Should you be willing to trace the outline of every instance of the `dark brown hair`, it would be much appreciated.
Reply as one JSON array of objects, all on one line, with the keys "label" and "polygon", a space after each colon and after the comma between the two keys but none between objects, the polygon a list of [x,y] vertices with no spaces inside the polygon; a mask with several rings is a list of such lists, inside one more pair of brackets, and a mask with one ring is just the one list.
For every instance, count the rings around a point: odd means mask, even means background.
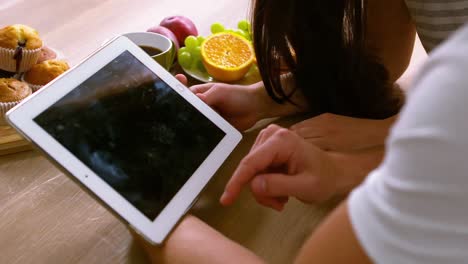
[{"label": "dark brown hair", "polygon": [[327,112],[337,114],[366,118],[385,118],[398,113],[403,100],[399,89],[394,89],[389,81],[389,75],[382,63],[365,48],[365,29],[366,21],[365,0],[254,0],[252,18],[254,47],[261,75],[268,93],[277,103],[291,102],[292,92],[286,92],[281,85],[280,76],[284,69],[291,73],[296,87],[301,91],[309,104],[311,113],[315,115]]}]

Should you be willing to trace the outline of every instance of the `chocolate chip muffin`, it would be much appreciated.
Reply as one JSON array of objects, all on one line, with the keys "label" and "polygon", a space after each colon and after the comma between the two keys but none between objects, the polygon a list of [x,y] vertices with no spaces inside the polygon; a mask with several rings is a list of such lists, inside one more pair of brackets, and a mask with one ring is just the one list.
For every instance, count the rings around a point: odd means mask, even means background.
[{"label": "chocolate chip muffin", "polygon": [[19,24],[15,24],[0,29],[0,69],[11,72],[16,72],[18,73],[27,71],[35,64],[36,64],[41,54],[41,50],[43,43],[36,30],[28,26]]}]

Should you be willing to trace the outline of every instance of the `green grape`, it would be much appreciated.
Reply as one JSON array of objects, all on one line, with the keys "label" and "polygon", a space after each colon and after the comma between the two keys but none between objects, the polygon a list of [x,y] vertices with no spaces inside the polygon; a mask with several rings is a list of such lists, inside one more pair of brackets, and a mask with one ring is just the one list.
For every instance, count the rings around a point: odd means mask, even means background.
[{"label": "green grape", "polygon": [[189,68],[191,66],[192,62],[193,59],[191,54],[189,52],[185,51],[186,52],[179,53],[178,57],[178,61],[181,66],[185,68]]},{"label": "green grape", "polygon": [[189,52],[188,48],[186,47],[181,47],[178,51],[178,58],[180,55],[181,54],[185,52]]},{"label": "green grape", "polygon": [[244,31],[247,31],[248,32],[250,28],[250,23],[246,20],[242,20],[240,21],[239,21],[238,25],[238,29],[240,29]]},{"label": "green grape", "polygon": [[197,37],[198,45],[200,45],[204,42],[205,38],[203,36],[199,36]]},{"label": "green grape", "polygon": [[206,70],[204,66],[202,61],[200,60],[193,60],[191,65],[190,68],[192,70],[197,70],[201,72],[206,72]]},{"label": "green grape", "polygon": [[197,37],[193,36],[188,36],[185,40],[184,42],[186,47],[190,50],[194,50],[198,45],[198,42]]},{"label": "green grape", "polygon": [[211,32],[214,34],[219,33],[225,31],[225,27],[220,23],[216,22],[211,25]]},{"label": "green grape", "polygon": [[240,29],[236,29],[231,32],[235,34],[236,34],[250,41],[251,39],[248,33],[249,32],[246,32]]},{"label": "green grape", "polygon": [[201,58],[201,48],[202,47],[198,46],[196,47],[192,50],[191,54],[194,60],[200,60]]},{"label": "green grape", "polygon": [[225,29],[225,31],[223,32],[230,33],[235,33],[235,31],[234,30],[229,28],[230,29]]},{"label": "green grape", "polygon": [[202,72],[206,72],[206,70],[202,61],[200,60],[196,62],[196,66],[198,70]]}]

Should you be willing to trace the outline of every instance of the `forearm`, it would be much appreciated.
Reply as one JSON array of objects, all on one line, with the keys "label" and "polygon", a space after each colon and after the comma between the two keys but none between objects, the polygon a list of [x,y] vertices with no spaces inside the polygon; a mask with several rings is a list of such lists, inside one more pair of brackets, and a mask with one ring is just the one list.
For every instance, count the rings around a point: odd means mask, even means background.
[{"label": "forearm", "polygon": [[263,118],[279,117],[291,115],[301,113],[307,111],[308,107],[307,103],[299,88],[295,90],[295,85],[291,74],[288,73],[281,76],[282,88],[286,94],[292,93],[291,100],[281,104],[274,101],[268,94],[262,82],[260,82],[254,85],[257,90],[258,95],[266,102],[265,112],[261,114]]},{"label": "forearm", "polygon": [[253,264],[264,263],[260,258],[248,250],[236,243],[230,240],[194,216],[187,215],[170,235],[163,247],[152,246],[138,238],[153,263],[163,264],[164,263],[178,264],[205,263],[203,264],[218,263],[235,264],[240,263]]},{"label": "forearm", "polygon": [[364,180],[370,172],[379,166],[383,159],[385,150],[385,146],[377,146],[366,149],[347,152],[330,152],[330,156],[335,163],[339,177],[338,186],[337,186],[339,194],[347,194]]},{"label": "forearm", "polygon": [[393,116],[392,116],[383,120],[378,120],[375,127],[371,130],[375,132],[369,137],[374,137],[369,139],[370,142],[374,142],[374,145],[368,146],[371,147],[383,145],[384,145],[387,138],[393,125],[397,119],[398,118],[398,114]]},{"label": "forearm", "polygon": [[302,247],[294,263],[297,264],[307,264],[311,263],[330,264],[350,263],[357,264],[369,264],[373,262],[371,261],[362,247],[353,229],[350,218],[347,211],[346,200],[341,205],[334,210],[320,225]]}]

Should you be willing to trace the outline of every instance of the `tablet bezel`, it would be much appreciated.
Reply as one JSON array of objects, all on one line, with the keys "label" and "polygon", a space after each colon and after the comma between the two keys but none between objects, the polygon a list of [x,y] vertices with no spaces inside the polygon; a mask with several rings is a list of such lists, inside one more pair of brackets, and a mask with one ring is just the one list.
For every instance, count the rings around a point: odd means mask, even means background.
[{"label": "tablet bezel", "polygon": [[[130,225],[151,243],[156,244],[162,244],[166,237],[191,206],[211,178],[241,140],[242,136],[240,132],[233,127],[217,113],[202,101],[141,49],[127,38],[123,36],[118,36],[77,65],[9,111],[5,116],[8,122],[66,172],[96,197],[115,214]],[[225,133],[224,137],[160,213],[153,222],[149,219],[89,168],[37,124],[33,119],[81,84],[125,51],[129,52],[210,120]]]}]

